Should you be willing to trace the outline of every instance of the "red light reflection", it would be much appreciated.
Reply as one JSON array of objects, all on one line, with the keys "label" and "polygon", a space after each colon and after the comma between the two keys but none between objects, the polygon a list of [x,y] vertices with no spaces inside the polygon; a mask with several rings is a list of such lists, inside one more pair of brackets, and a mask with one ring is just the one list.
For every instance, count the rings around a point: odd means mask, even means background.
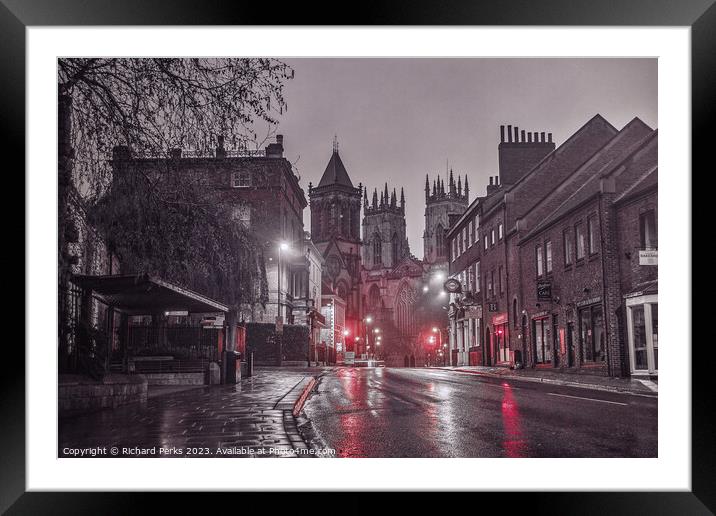
[{"label": "red light reflection", "polygon": [[522,432],[521,428],[519,411],[510,386],[509,384],[503,382],[503,398],[501,407],[504,435],[503,448],[508,457],[518,458],[527,456],[527,444]]}]

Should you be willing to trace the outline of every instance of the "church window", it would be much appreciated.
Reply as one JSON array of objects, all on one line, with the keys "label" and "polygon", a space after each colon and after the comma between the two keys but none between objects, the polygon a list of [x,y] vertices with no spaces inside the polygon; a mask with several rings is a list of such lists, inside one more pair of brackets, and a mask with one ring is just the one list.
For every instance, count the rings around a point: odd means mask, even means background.
[{"label": "church window", "polygon": [[381,303],[381,299],[380,290],[378,286],[374,284],[370,287],[368,299],[370,308],[379,308]]},{"label": "church window", "polygon": [[376,265],[382,264],[382,243],[379,235],[376,233],[373,239],[373,263]]},{"label": "church window", "polygon": [[436,248],[437,252],[436,253],[438,257],[443,257],[446,255],[445,236],[444,227],[439,223],[435,230],[436,236]]},{"label": "church window", "polygon": [[395,320],[397,328],[405,335],[411,335],[415,333],[414,310],[415,294],[406,283],[400,290],[396,298],[395,311]]},{"label": "church window", "polygon": [[397,234],[394,234],[391,240],[391,245],[392,265],[393,265],[397,264],[399,260],[399,245],[398,238]]}]

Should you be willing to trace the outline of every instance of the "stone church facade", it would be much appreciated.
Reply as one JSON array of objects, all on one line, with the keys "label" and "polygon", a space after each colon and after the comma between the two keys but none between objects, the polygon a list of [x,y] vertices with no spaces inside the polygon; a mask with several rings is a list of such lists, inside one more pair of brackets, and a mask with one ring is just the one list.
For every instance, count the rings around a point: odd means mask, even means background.
[{"label": "stone church facade", "polygon": [[439,177],[434,181],[432,194],[426,181],[426,210],[424,239],[425,255],[422,261],[411,253],[406,232],[404,189],[390,189],[387,183],[381,188],[375,188],[369,200],[368,191],[361,185],[354,187],[334,142],[333,152],[318,186],[309,185],[312,239],[323,255],[326,264],[323,270],[323,287],[346,301],[346,350],[383,359],[388,366],[421,366],[428,362],[435,363],[436,349],[426,349],[427,328],[447,328],[447,312],[441,309],[439,297],[448,267],[448,254],[444,237],[451,221],[459,217],[468,205],[469,189],[466,178],[455,181],[451,170],[447,186]]}]

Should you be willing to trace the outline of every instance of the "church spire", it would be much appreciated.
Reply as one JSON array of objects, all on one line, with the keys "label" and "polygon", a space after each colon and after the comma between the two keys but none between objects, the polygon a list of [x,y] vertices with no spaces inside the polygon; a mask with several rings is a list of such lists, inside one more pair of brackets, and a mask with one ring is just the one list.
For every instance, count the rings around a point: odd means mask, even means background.
[{"label": "church spire", "polygon": [[462,185],[461,178],[458,174],[457,192],[458,196],[462,196]]},{"label": "church spire", "polygon": [[337,134],[334,134],[333,145],[333,154],[337,154],[339,150],[339,144],[337,136]]},{"label": "church spire", "polygon": [[[429,176],[430,175],[426,174],[425,187],[425,193],[426,201],[429,197],[430,189],[429,179]],[[402,187],[401,190],[402,192]]]},{"label": "church spire", "polygon": [[470,201],[469,200],[469,190],[468,179],[468,175],[466,174],[465,176],[464,193],[466,200]]},{"label": "church spire", "polygon": [[404,189],[405,188],[401,187],[400,204],[401,209],[404,211],[405,206],[405,202]]},{"label": "church spire", "polygon": [[397,200],[396,191],[394,187],[392,194],[391,195],[391,200],[390,204],[391,208],[395,208],[397,205]]},{"label": "church spire", "polygon": [[378,207],[378,201],[377,188],[375,188],[372,197],[372,208],[375,209]]},{"label": "church spire", "polygon": [[449,180],[449,193],[454,195],[455,191],[455,183],[452,169],[450,169]]}]

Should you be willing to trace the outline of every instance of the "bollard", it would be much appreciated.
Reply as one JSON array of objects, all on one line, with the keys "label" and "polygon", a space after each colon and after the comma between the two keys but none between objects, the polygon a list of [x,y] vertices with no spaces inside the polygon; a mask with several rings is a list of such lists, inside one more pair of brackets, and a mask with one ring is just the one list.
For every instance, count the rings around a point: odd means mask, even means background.
[{"label": "bollard", "polygon": [[253,351],[248,354],[247,359],[247,372],[246,376],[249,377],[253,375],[253,357],[254,355]]}]

